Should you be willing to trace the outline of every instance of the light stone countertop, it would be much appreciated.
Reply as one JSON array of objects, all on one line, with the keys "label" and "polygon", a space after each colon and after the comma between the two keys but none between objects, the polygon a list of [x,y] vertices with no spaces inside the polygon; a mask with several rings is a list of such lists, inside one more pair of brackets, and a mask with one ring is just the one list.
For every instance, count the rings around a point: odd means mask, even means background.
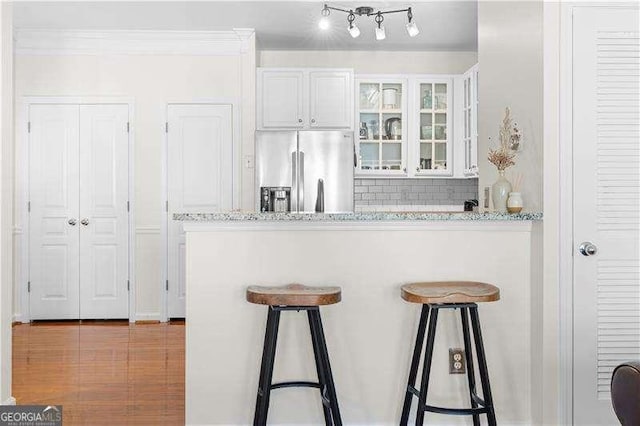
[{"label": "light stone countertop", "polygon": [[481,213],[471,212],[371,212],[322,214],[296,213],[268,213],[246,212],[227,212],[225,213],[194,213],[174,214],[173,219],[178,221],[191,222],[285,222],[347,222],[370,221],[475,221],[531,221],[542,220],[542,212],[523,212],[515,214],[492,212]]}]

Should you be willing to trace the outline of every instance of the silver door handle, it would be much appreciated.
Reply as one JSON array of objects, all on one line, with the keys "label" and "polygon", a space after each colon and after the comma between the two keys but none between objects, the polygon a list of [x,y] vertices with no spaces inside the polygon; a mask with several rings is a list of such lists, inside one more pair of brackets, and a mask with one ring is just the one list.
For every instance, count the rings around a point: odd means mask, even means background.
[{"label": "silver door handle", "polygon": [[305,174],[304,165],[304,152],[299,150],[298,179],[298,196],[299,212],[304,212],[304,172]]},{"label": "silver door handle", "polygon": [[312,118],[311,123],[315,123],[316,121],[317,120],[313,119]]},{"label": "silver door handle", "polygon": [[579,250],[582,255],[587,256],[591,256],[596,254],[597,252],[597,246],[590,242],[584,242],[579,246]]},{"label": "silver door handle", "polygon": [[298,176],[297,165],[297,152],[295,151],[291,153],[292,159],[292,186],[291,190],[292,192],[291,197],[293,202],[291,206],[291,211],[298,212],[298,197],[299,189],[298,191],[299,186],[297,180]]},{"label": "silver door handle", "polygon": [[298,119],[298,122],[301,123],[304,121],[302,119]]},{"label": "silver door handle", "polygon": [[77,222],[76,219],[72,218],[68,220],[68,224],[72,226],[75,226]]},{"label": "silver door handle", "polygon": [[81,220],[81,224],[85,226],[87,226],[89,223],[89,219],[85,218]]}]

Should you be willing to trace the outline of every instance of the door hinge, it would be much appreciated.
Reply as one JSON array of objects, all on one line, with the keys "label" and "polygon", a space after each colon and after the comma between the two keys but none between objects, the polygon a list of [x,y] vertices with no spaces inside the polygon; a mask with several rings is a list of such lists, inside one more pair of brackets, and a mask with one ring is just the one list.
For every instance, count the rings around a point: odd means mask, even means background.
[{"label": "door hinge", "polygon": [[27,286],[28,288],[27,289],[29,293],[31,290],[31,284],[29,280],[28,282],[28,286]]},{"label": "door hinge", "polygon": [[165,288],[167,292],[169,289],[169,280],[166,280],[166,286]]},{"label": "door hinge", "polygon": [[29,200],[27,204],[28,211],[30,214],[31,210],[31,203]]},{"label": "door hinge", "polygon": [[131,202],[127,201],[127,212],[131,211],[130,210],[130,203]]},{"label": "door hinge", "polygon": [[167,199],[165,202],[165,210],[168,214],[169,208],[169,203]]},{"label": "door hinge", "polygon": [[127,133],[131,132],[130,131],[130,123],[128,122],[127,121],[126,128]]},{"label": "door hinge", "polygon": [[131,281],[127,280],[127,291],[130,291],[130,282]]},{"label": "door hinge", "polygon": [[28,129],[28,133],[32,132],[31,131],[31,123],[32,122],[28,121],[28,126],[27,124]]},{"label": "door hinge", "polygon": [[167,134],[169,130],[169,126],[168,122],[169,121],[165,122],[165,131]]}]

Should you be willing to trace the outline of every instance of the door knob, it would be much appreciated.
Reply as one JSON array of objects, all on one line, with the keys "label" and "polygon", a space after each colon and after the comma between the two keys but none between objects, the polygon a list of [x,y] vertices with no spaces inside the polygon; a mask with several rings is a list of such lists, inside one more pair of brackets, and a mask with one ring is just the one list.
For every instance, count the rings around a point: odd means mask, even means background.
[{"label": "door knob", "polygon": [[77,222],[76,219],[72,219],[74,218],[68,220],[68,224],[72,226],[75,226]]},{"label": "door knob", "polygon": [[89,219],[85,218],[81,220],[81,224],[85,226],[87,226],[89,223]]},{"label": "door knob", "polygon": [[597,252],[597,248],[593,243],[589,242],[584,242],[579,246],[579,250],[582,255],[587,256],[591,256],[596,254]]}]

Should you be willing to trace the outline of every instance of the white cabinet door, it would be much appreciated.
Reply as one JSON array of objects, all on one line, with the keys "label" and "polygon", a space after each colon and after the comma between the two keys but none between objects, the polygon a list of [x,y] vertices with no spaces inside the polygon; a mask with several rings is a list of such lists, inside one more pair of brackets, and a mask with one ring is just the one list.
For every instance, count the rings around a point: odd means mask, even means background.
[{"label": "white cabinet door", "polygon": [[477,154],[477,139],[478,135],[477,126],[478,104],[477,90],[478,78],[478,65],[476,65],[463,74],[463,85],[462,122],[463,126],[462,133],[464,165],[463,174],[466,177],[478,177]]},{"label": "white cabinet door", "polygon": [[[575,7],[573,14],[573,126],[574,247],[573,282],[574,311],[573,352],[574,424],[599,426],[618,424],[610,400],[611,371],[622,361],[640,359],[640,121],[638,113],[638,100],[640,89],[638,78],[640,47],[637,42],[640,37],[638,10],[629,8]],[[597,245],[597,254],[585,256],[579,252],[578,246],[587,240]]]},{"label": "white cabinet door", "polygon": [[80,105],[80,195],[80,212],[77,226],[80,232],[80,318],[86,319],[115,318],[129,318],[128,302],[129,254],[128,234],[128,133],[127,129],[128,113],[128,105]]},{"label": "white cabinet door", "polygon": [[352,85],[353,78],[351,72],[345,71],[309,71],[309,117],[310,115],[309,126],[312,128],[325,129],[348,129],[352,127],[353,90]]},{"label": "white cabinet door", "polygon": [[79,136],[79,110],[77,105],[31,105],[29,112],[30,117],[29,160],[30,166],[29,181],[30,203],[31,208],[29,222],[29,257],[30,311],[32,319],[79,319],[79,193],[78,189],[79,169],[78,152]]},{"label": "white cabinet door", "polygon": [[303,128],[306,124],[306,114],[304,108],[304,71],[291,71],[259,70],[258,87],[259,110],[258,125],[263,128]]},{"label": "white cabinet door", "polygon": [[420,77],[413,80],[412,102],[409,110],[413,112],[412,135],[410,147],[409,169],[413,177],[424,176],[453,176],[453,99],[453,79],[446,77],[432,77],[424,78]]},{"label": "white cabinet door", "polygon": [[172,220],[173,213],[210,213],[232,209],[232,159],[232,105],[186,104],[176,104],[168,106],[168,260],[168,318],[185,317],[185,236],[181,222]]}]

